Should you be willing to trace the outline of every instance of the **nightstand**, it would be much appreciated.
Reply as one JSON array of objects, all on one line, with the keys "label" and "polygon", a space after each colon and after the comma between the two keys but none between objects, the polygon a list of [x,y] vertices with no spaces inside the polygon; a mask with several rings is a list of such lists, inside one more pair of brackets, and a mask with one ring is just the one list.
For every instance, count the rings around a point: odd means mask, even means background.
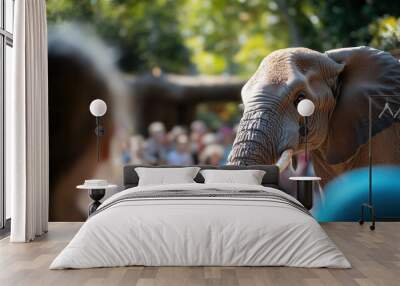
[{"label": "nightstand", "polygon": [[98,186],[78,185],[76,188],[79,190],[83,190],[81,189],[88,190],[89,197],[94,201],[89,205],[88,210],[88,216],[89,216],[97,210],[97,209],[101,204],[100,200],[104,197],[106,189],[115,188],[118,186],[116,185],[109,184],[105,186]]},{"label": "nightstand", "polygon": [[309,211],[313,206],[313,185],[314,181],[319,181],[322,179],[319,177],[304,176],[302,177],[290,177],[289,179],[297,182],[297,198]]}]

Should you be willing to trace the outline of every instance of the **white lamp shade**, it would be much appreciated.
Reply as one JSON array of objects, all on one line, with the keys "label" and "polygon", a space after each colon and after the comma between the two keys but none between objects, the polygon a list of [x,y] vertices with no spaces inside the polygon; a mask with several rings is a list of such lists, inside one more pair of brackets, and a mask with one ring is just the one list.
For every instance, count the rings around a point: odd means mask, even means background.
[{"label": "white lamp shade", "polygon": [[315,107],[315,106],[311,100],[307,99],[303,99],[298,103],[297,110],[300,115],[304,117],[309,116],[310,116],[314,113]]},{"label": "white lamp shade", "polygon": [[96,117],[100,117],[104,115],[105,114],[107,110],[107,106],[105,102],[103,100],[99,99],[96,99],[92,101],[90,105],[90,111],[92,115]]}]

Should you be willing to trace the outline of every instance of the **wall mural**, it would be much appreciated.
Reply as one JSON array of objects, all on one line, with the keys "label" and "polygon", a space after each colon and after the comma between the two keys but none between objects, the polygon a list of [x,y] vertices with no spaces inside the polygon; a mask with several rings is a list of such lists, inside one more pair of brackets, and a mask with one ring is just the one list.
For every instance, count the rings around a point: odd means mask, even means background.
[{"label": "wall mural", "polygon": [[[400,97],[387,98],[383,95],[400,95],[400,6],[394,1],[353,1],[345,6],[339,1],[282,1],[288,5],[277,5],[278,1],[167,0],[163,1],[80,1],[78,6],[74,0],[47,0],[49,34],[50,191],[50,221],[81,221],[87,219],[87,207],[91,201],[86,191],[77,191],[75,187],[88,179],[104,179],[116,185],[122,184],[122,167],[127,164],[176,165],[202,164],[225,165],[277,164],[280,168],[280,184],[284,191],[295,196],[297,187],[291,176],[319,176],[321,181],[315,184],[313,215],[320,221],[355,220],[360,218],[361,204],[368,200],[368,186],[369,143],[372,143],[373,171],[373,201],[379,218],[400,218],[400,185]],[[96,121],[89,111],[89,105],[96,98],[107,103],[107,112],[101,119],[106,132],[101,141],[101,151],[97,160],[95,127]],[[305,120],[296,109],[303,99],[311,100],[315,107],[314,113]],[[371,95],[383,96],[373,98],[371,136],[369,141],[369,99]],[[305,154],[305,132],[307,136],[308,157]],[[118,190],[107,190],[106,198]]]}]

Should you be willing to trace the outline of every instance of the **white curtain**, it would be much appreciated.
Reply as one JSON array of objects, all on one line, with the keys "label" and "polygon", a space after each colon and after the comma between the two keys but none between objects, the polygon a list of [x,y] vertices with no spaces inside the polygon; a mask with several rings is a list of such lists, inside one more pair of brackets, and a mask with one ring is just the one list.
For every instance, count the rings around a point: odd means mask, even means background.
[{"label": "white curtain", "polygon": [[28,242],[47,231],[48,225],[48,186],[49,182],[48,169],[48,118],[47,33],[46,10],[45,0],[15,0],[14,45],[13,91],[6,101],[6,185],[11,191],[11,233],[10,242]]}]

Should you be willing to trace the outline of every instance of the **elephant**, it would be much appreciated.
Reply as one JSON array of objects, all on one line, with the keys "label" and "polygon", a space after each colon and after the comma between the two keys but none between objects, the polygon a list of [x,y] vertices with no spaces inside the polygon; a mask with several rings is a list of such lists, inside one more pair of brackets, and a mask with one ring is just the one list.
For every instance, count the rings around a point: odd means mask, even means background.
[{"label": "elephant", "polygon": [[[304,151],[305,147],[304,132],[299,132],[304,120],[297,112],[297,104],[303,99],[310,99],[315,104],[315,111],[308,119],[307,129],[308,135],[308,146],[316,175],[322,178],[321,183],[322,187],[340,174],[369,164],[369,132],[371,132],[371,144],[373,164],[400,164],[400,63],[389,53],[368,46],[335,49],[322,53],[306,48],[288,48],[275,51],[264,58],[254,75],[244,84],[241,94],[244,110],[227,164],[237,165],[277,164],[282,170],[290,164],[291,157]],[[371,131],[369,129],[369,100],[371,100],[371,114],[383,113],[372,117]],[[383,103],[388,104],[389,110],[382,112]],[[398,97],[382,97],[385,95],[399,95]]]}]

